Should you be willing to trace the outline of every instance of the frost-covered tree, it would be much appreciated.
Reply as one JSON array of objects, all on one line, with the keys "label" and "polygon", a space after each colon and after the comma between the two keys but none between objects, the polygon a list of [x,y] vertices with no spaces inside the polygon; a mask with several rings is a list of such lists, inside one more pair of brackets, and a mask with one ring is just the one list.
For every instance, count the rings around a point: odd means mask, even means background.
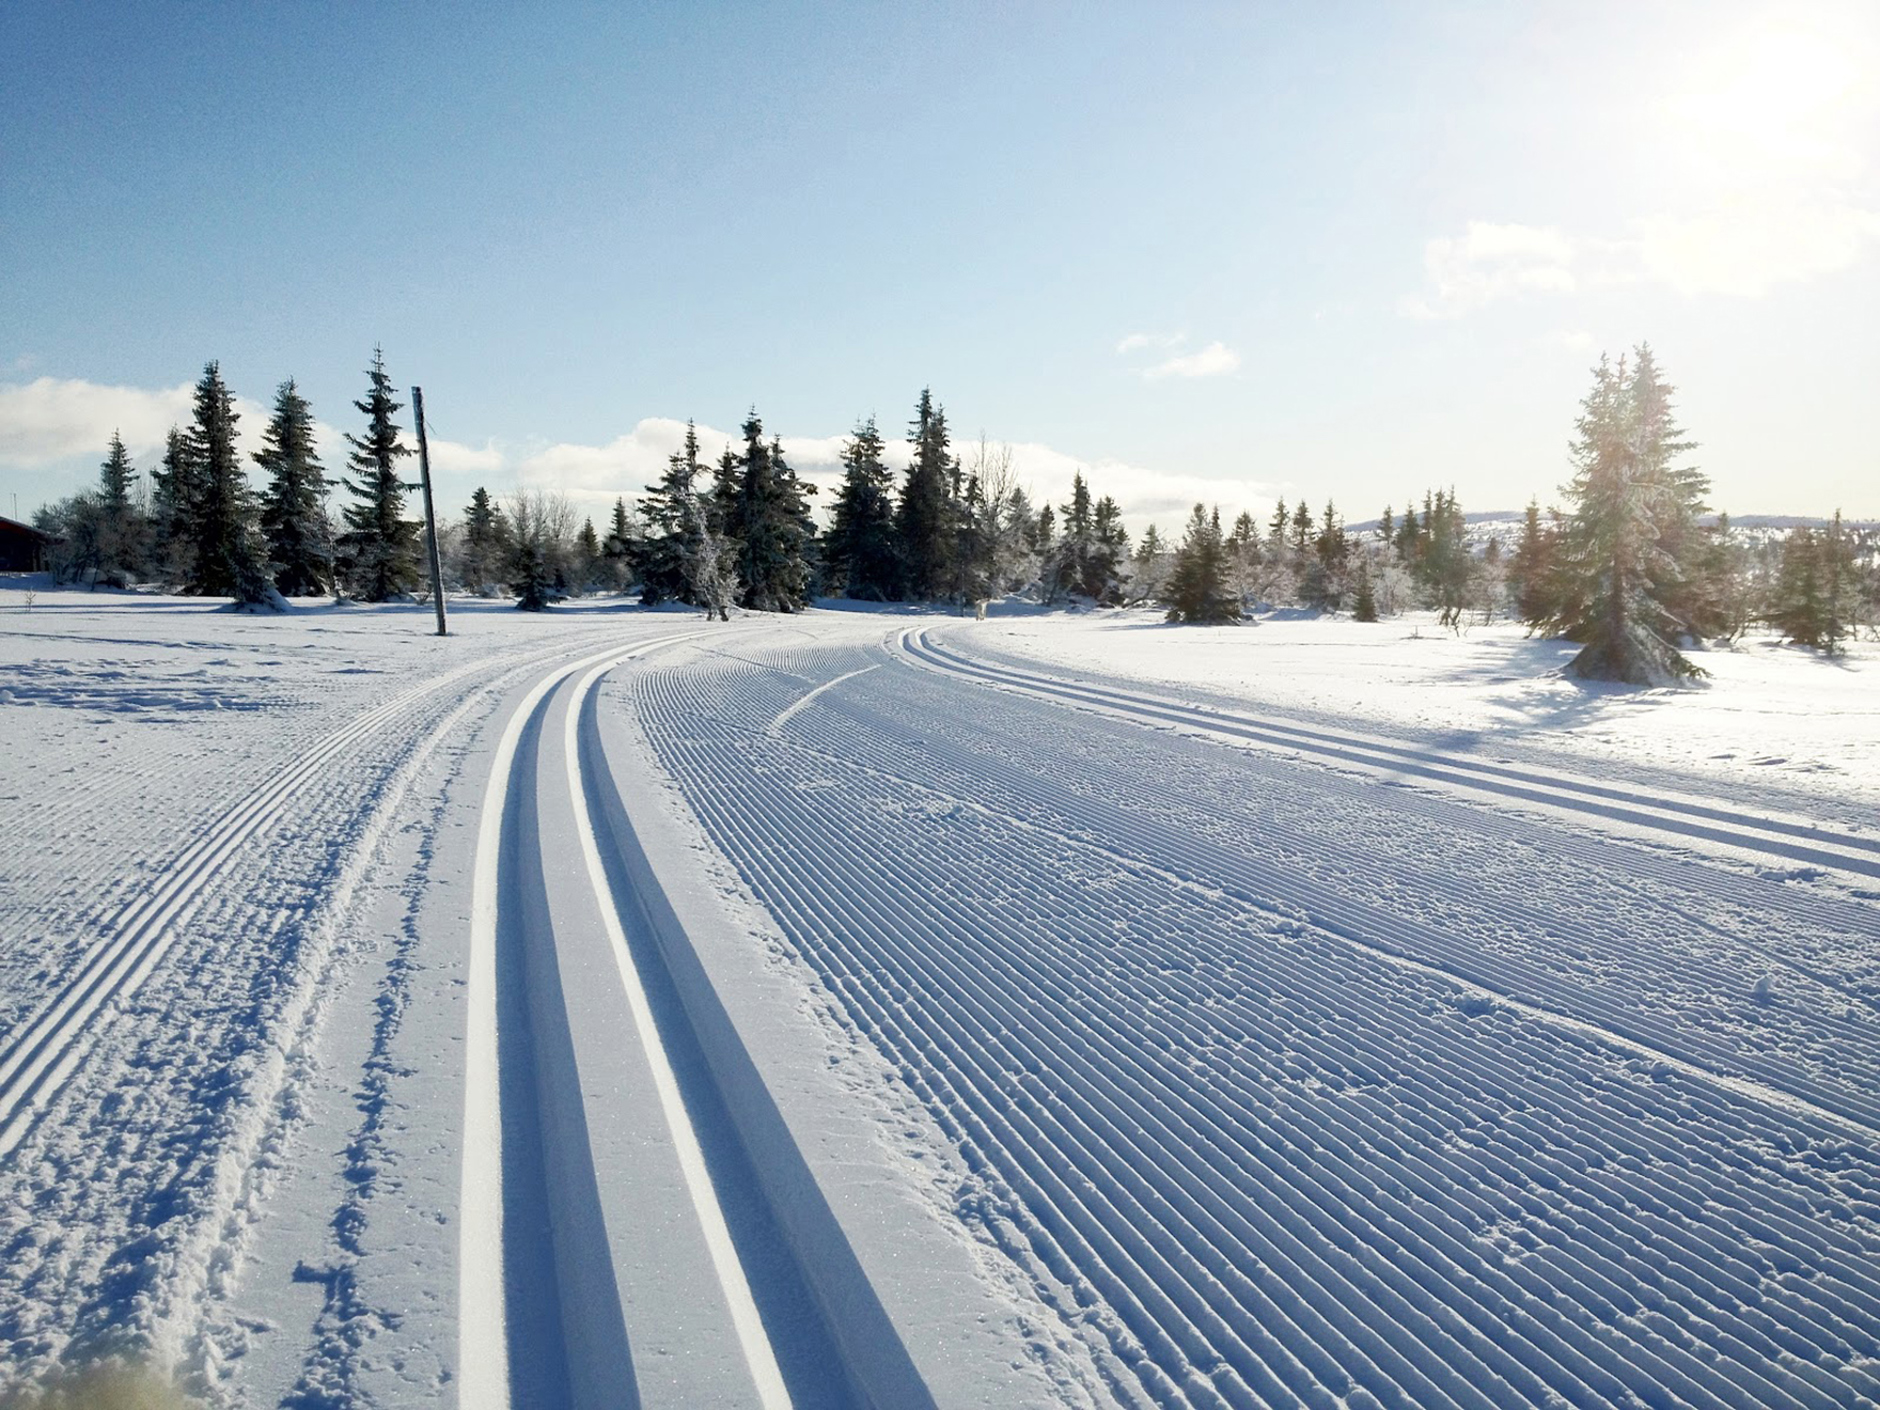
[{"label": "frost-covered tree", "polygon": [[1368,554],[1360,556],[1356,579],[1352,615],[1354,621],[1366,623],[1376,622],[1379,617],[1369,558]]},{"label": "frost-covered tree", "polygon": [[1228,585],[1244,606],[1259,597],[1264,554],[1259,528],[1250,512],[1243,511],[1238,516],[1224,544]]},{"label": "frost-covered tree", "polygon": [[252,458],[270,477],[261,494],[261,525],[266,539],[274,584],[284,596],[314,596],[331,590],[334,546],[325,504],[327,481],[314,446],[312,409],[291,378],[280,385],[270,421],[263,434],[263,446]]},{"label": "frost-covered tree", "polygon": [[1241,615],[1240,601],[1227,584],[1225,558],[1218,509],[1210,513],[1200,503],[1194,507],[1163,596],[1168,621],[1210,624],[1238,621]]},{"label": "frost-covered tree", "polygon": [[1133,603],[1159,602],[1163,600],[1168,580],[1174,568],[1174,556],[1163,539],[1157,526],[1150,523],[1138,539],[1131,561],[1129,597]]},{"label": "frost-covered tree", "polygon": [[404,404],[395,401],[380,349],[375,347],[366,397],[353,404],[368,419],[365,436],[346,435],[353,449],[349,457],[350,478],[345,482],[357,502],[343,510],[347,528],[339,543],[342,572],[353,595],[363,601],[382,602],[419,586],[419,521],[403,518],[406,491],[413,487],[399,478],[398,461],[413,452],[399,440],[399,428],[392,419]]},{"label": "frost-covered tree", "polygon": [[1623,357],[1617,366],[1602,357],[1578,419],[1571,453],[1576,472],[1565,491],[1575,503],[1559,547],[1563,601],[1554,627],[1585,646],[1571,665],[1581,677],[1651,684],[1703,674],[1672,643],[1688,626],[1671,607],[1685,583],[1685,571],[1674,550],[1690,542],[1689,530],[1706,484],[1696,471],[1675,463],[1693,447],[1673,419],[1670,388],[1660,378],[1648,348],[1640,345],[1629,368]]},{"label": "frost-covered tree", "polygon": [[1531,631],[1545,626],[1558,613],[1553,591],[1555,572],[1555,543],[1550,530],[1543,524],[1538,501],[1531,500],[1525,511],[1521,533],[1508,566],[1505,579],[1513,612]]},{"label": "frost-covered tree", "polygon": [[825,537],[824,562],[829,589],[854,600],[885,601],[897,596],[899,572],[893,501],[893,473],[883,459],[885,445],[872,416],[859,423],[842,449],[843,479],[834,499],[831,525]]},{"label": "frost-covered tree", "polygon": [[685,504],[683,512],[686,530],[682,543],[682,571],[684,576],[686,600],[705,607],[707,620],[729,620],[729,609],[739,598],[741,587],[738,576],[739,545],[716,528],[702,498],[694,496]]},{"label": "frost-covered tree", "polygon": [[1120,600],[1122,571],[1127,553],[1127,536],[1122,529],[1120,510],[1111,497],[1095,500],[1081,472],[1074,473],[1071,500],[1059,508],[1060,537],[1044,568],[1043,581],[1048,600],[1077,595],[1108,603]]},{"label": "frost-covered tree", "polygon": [[575,595],[583,595],[595,589],[602,569],[603,554],[601,540],[590,518],[584,518],[581,529],[576,534],[571,554],[567,582],[569,591]]}]

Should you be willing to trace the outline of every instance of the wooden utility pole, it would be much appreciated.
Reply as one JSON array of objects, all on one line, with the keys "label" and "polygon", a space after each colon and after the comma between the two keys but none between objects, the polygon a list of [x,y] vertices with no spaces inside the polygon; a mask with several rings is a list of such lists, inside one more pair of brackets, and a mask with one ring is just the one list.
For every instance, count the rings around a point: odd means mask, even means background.
[{"label": "wooden utility pole", "polygon": [[414,414],[418,438],[429,569],[433,585],[437,632],[440,637],[448,635],[431,477],[428,458],[428,446],[421,388],[414,386],[412,390]]}]

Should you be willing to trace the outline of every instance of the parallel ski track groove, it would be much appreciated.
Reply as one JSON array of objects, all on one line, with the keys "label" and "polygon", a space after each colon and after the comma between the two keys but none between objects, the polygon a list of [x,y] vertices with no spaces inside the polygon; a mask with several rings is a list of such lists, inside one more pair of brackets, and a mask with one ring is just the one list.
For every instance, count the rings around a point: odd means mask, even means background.
[{"label": "parallel ski track groove", "polygon": [[[1432,926],[1328,889],[1307,878],[1255,867],[1230,849],[1201,838],[1179,837],[1135,821],[1122,840],[1136,843],[1133,851],[1113,844],[1116,819],[1099,805],[1040,776],[1024,774],[989,759],[978,759],[974,795],[928,767],[920,753],[873,748],[848,732],[826,736],[805,725],[803,746],[820,737],[824,760],[868,768],[901,785],[921,788],[970,808],[1003,802],[1021,826],[1041,828],[1070,842],[1137,865],[1151,858],[1181,879],[1204,887],[1225,887],[1236,899],[1261,910],[1296,917],[1358,945],[1441,971],[1455,980],[1607,1032],[1617,1039],[1725,1078],[1747,1077],[1851,1122],[1865,1134],[1880,1130],[1880,1053],[1875,1053],[1872,1027],[1824,1014],[1811,1015],[1826,1049],[1869,1060],[1831,1088],[1786,1064],[1770,1063],[1698,1033],[1678,1029],[1596,990],[1565,986],[1547,969],[1516,955],[1492,955],[1458,942]],[[1615,962],[1637,963],[1615,940],[1569,918],[1549,917],[1551,931]],[[1533,916],[1476,889],[1469,904],[1517,934],[1533,924]],[[1262,819],[1263,839],[1286,844],[1306,855],[1315,839],[1291,834],[1282,823]],[[847,712],[890,739],[895,723],[852,701]],[[1828,904],[1783,890],[1780,901],[1818,910]],[[1591,846],[1567,840],[1562,854],[1592,861]],[[1035,816],[1021,820],[1017,811],[1029,803]],[[1055,816],[1036,817],[1040,806]]]},{"label": "parallel ski track groove", "polygon": [[[864,1029],[935,1097],[943,1117],[1044,1225],[1030,1233],[1046,1262],[1088,1276],[1159,1368],[1144,1382],[1167,1404],[1335,1405],[1351,1375],[1389,1404],[1412,1386],[1416,1405],[1536,1403],[1547,1390],[1585,1406],[1625,1403],[1638,1390],[1698,1406],[1854,1404],[1848,1382],[1791,1358],[1829,1345],[1873,1354],[1880,1286],[1814,1225],[1811,1211],[1759,1200],[1741,1181],[1767,1181],[1769,1171],[1723,1147],[1695,1152],[1666,1128],[1649,1098],[1606,1076],[1599,1097],[1624,1106],[1604,1128],[1583,1129],[1586,1094],[1544,1060],[1565,1050],[1596,1071],[1610,1061],[1590,1039],[1510,1031],[1509,1040],[1545,1052],[1525,1066],[1538,1141],[1462,1146],[1423,1094],[1401,1089],[1388,1107],[1351,1088],[1331,1126],[1285,1085],[1288,1033],[1256,1013],[1207,1007],[1219,996],[1177,974],[1158,976],[1175,1005],[1158,1012],[1172,1040],[1224,1063],[1202,1102],[1132,1042],[1127,994],[1098,992],[1074,962],[1086,942],[1070,895],[1060,914],[1025,916],[1045,940],[998,946],[1013,920],[953,872],[910,848],[888,869],[870,866],[868,776],[807,794],[752,768],[753,742],[775,711],[660,674],[641,681],[644,712],[698,809]],[[1465,1213],[1487,1226],[1513,1209],[1539,1219],[1546,1208],[1532,1190],[1606,1184],[1612,1199],[1573,1206],[1575,1246],[1550,1242],[1507,1268],[1485,1257]],[[1441,1099],[1462,1107],[1505,1084],[1502,1070],[1467,1040],[1437,1042],[1419,1060],[1446,1073]],[[1773,1297],[1767,1272],[1724,1232],[1744,1223],[1835,1268]],[[1287,979],[1326,1011],[1350,1010],[1350,965],[1301,943],[1286,946]],[[1333,1068],[1390,1072],[1404,1060],[1361,1015],[1343,1031],[1312,1034]],[[1351,1233],[1339,1217],[1359,1203],[1418,1250],[1402,1266]],[[1672,1330],[1696,1312],[1728,1359],[1727,1375],[1649,1325],[1654,1316]],[[1232,913],[1193,938],[1203,966],[1268,959],[1234,947]],[[1740,1128],[1745,1112],[1721,1093],[1692,1088],[1679,1095],[1705,1123]],[[1629,1306],[1640,1324],[1620,1348],[1593,1331]],[[1687,1192],[1716,1160],[1741,1171],[1694,1200]],[[1684,1176],[1673,1185],[1620,1161],[1641,1151]],[[1117,888],[1154,916],[1158,889],[1127,874]],[[853,750],[872,723],[845,711],[831,732]],[[1379,1149],[1392,1152],[1395,1185],[1372,1178]],[[1267,1070],[1265,1081],[1235,1082],[1234,1062]],[[1236,909],[1195,892],[1185,899],[1202,910]],[[829,884],[837,856],[850,885]],[[1616,1128],[1630,1150],[1609,1149]]]},{"label": "parallel ski track groove", "polygon": [[[502,1143],[493,991],[498,907],[497,867],[520,739],[529,721],[570,678],[580,677],[569,693],[560,745],[583,860],[636,1033],[653,1077],[669,1139],[672,1143],[758,1400],[768,1410],[788,1410],[791,1401],[716,1197],[715,1188],[620,924],[619,903],[598,852],[598,838],[605,830],[581,777],[584,752],[590,745],[578,721],[583,701],[598,682],[620,666],[665,647],[693,641],[707,633],[691,631],[634,643],[560,664],[531,686],[502,726],[483,806],[476,860],[471,945],[460,1251],[459,1404],[477,1410],[502,1410],[510,1404],[508,1327],[499,1290],[502,1284],[502,1164],[490,1162]],[[609,1258],[609,1249],[596,1247],[583,1256]]]},{"label": "parallel ski track groove", "polygon": [[[1590,989],[1576,996],[1569,1015],[1592,1021],[1623,1037],[1724,1073],[1737,1067],[1777,1086],[1793,1086],[1797,1096],[1831,1107],[1844,1107],[1870,1129],[1880,1123],[1880,1074],[1872,1025],[1818,1012],[1809,1016],[1824,1044],[1821,1056],[1851,1060],[1861,1054],[1871,1055],[1865,1067],[1847,1074],[1845,1095],[1837,1098],[1803,1076],[1706,1041],[1700,1050],[1686,1050],[1660,1020],[1631,1011]],[[1409,934],[1424,944],[1402,950],[1405,957],[1435,963],[1466,982],[1558,1010],[1558,1002],[1547,997],[1552,978],[1519,958],[1466,949],[1424,926]],[[1785,913],[1843,936],[1869,933],[1880,920],[1860,903],[1784,887],[1774,891],[1761,879],[1709,868],[1705,882],[1735,903],[1765,911],[1773,904]],[[1275,891],[1267,879],[1258,895],[1298,908],[1294,912],[1337,933],[1362,934],[1368,942],[1406,933],[1394,917],[1380,926],[1378,908],[1341,900],[1313,902],[1311,892]],[[1691,861],[1646,851],[1629,862],[1634,877],[1659,889],[1621,881],[1631,894],[1724,938],[1735,938],[1715,923],[1677,909],[1665,898],[1688,887]],[[1048,802],[1082,826],[1084,837],[1101,837],[1101,817],[1068,788],[986,762],[979,766],[988,774]],[[1636,962],[1633,953],[1568,916],[1549,918],[1549,930],[1625,971]],[[1769,950],[1764,959],[1800,973],[1852,1003],[1879,1008],[1875,994],[1821,968]],[[1549,855],[1592,863],[1605,842],[1568,831],[1548,837]],[[1470,909],[1517,928],[1531,918],[1477,889],[1468,895]],[[1302,858],[1310,856],[1317,840],[1267,818],[1259,824],[1264,838],[1285,837]],[[1211,857],[1214,876],[1233,876],[1231,852]],[[1189,851],[1212,852],[1215,847],[1199,839]],[[1145,791],[1175,798],[1150,783]]]},{"label": "parallel ski track groove", "polygon": [[[1880,878],[1880,840],[1773,818],[1750,816],[1682,798],[1650,797],[1567,776],[1549,776],[1477,760],[1433,757],[1425,751],[1377,740],[1261,719],[1083,683],[988,665],[931,640],[926,629],[905,631],[900,644],[907,655],[936,669],[992,683],[1152,719],[1374,767],[1387,766],[1402,772],[1522,800],[1602,816],[1633,825],[1772,854]],[[1843,848],[1862,855],[1850,857],[1823,847]],[[1787,838],[1814,844],[1795,847]]]},{"label": "parallel ski track groove", "polygon": [[49,1097],[62,1086],[84,1054],[79,1039],[102,1008],[133,995],[176,942],[204,896],[250,838],[286,818],[296,795],[320,777],[333,760],[372,737],[426,696],[446,689],[477,672],[496,674],[513,663],[503,660],[468,663],[411,687],[326,735],[225,810],[200,838],[167,863],[161,880],[146,894],[128,903],[112,920],[105,939],[93,948],[52,998],[24,1020],[0,1057],[0,1159],[19,1144]]}]

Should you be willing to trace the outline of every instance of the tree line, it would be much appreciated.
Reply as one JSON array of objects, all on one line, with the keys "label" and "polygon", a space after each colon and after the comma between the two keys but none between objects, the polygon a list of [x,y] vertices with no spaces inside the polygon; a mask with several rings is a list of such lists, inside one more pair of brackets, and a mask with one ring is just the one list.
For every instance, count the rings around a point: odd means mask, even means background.
[{"label": "tree line", "polygon": [[1734,530],[1727,514],[1708,514],[1708,479],[1684,460],[1695,447],[1675,421],[1671,389],[1646,344],[1616,362],[1602,358],[1576,421],[1565,512],[1531,503],[1511,554],[1495,538],[1475,550],[1454,492],[1429,492],[1397,516],[1387,506],[1372,536],[1348,534],[1330,502],[1316,522],[1306,504],[1277,506],[1263,534],[1246,513],[1224,535],[1219,514],[1196,505],[1179,548],[1168,554],[1151,528],[1135,555],[1138,577],[1167,608],[1171,621],[1236,621],[1252,604],[1290,604],[1372,620],[1412,605],[1435,610],[1442,624],[1457,627],[1467,615],[1513,614],[1533,631],[1583,644],[1570,668],[1583,677],[1649,683],[1702,675],[1679,646],[1705,640],[1734,640],[1759,620],[1795,641],[1833,654],[1859,629],[1880,622],[1880,534],[1845,527],[1838,511],[1825,528],[1796,527],[1779,543],[1752,541]]},{"label": "tree line", "polygon": [[[315,450],[312,408],[291,377],[280,385],[254,461],[267,478],[258,492],[250,482],[234,442],[239,416],[217,362],[207,363],[194,391],[192,424],[169,429],[159,466],[142,488],[120,435],[113,433],[97,487],[38,510],[34,525],[54,537],[53,568],[64,580],[123,586],[153,580],[187,593],[230,598],[243,605],[278,605],[283,597],[334,594],[379,603],[413,591],[420,585],[418,522],[403,516],[408,485],[398,475],[399,461],[413,452],[400,441],[397,402],[380,351],[375,348],[364,397],[353,405],[365,419],[362,433],[348,433],[348,475],[330,480]],[[341,484],[350,494],[336,525],[329,511],[329,492]]]},{"label": "tree line", "polygon": [[[1335,504],[1278,503],[1264,524],[1245,511],[1225,528],[1218,508],[1195,505],[1179,542],[1150,525],[1133,546],[1114,498],[1096,497],[1080,471],[1064,504],[1036,504],[1017,478],[1010,449],[982,438],[962,455],[954,448],[943,406],[924,388],[907,429],[907,470],[897,475],[874,416],[859,421],[846,441],[825,527],[811,510],[818,488],[800,478],[754,408],[715,462],[705,458],[694,422],[660,478],[631,505],[620,496],[603,533],[554,492],[520,491],[503,503],[479,487],[460,520],[440,527],[446,585],[539,608],[587,592],[636,593],[643,604],[793,612],[819,596],[966,607],[1018,593],[1039,601],[1161,605],[1173,622],[1228,623],[1256,610],[1291,607],[1372,621],[1422,607],[1448,626],[1505,615],[1584,644],[1576,671],[1637,682],[1698,675],[1680,643],[1738,637],[1757,620],[1829,653],[1875,619],[1880,595],[1873,530],[1797,528],[1779,543],[1752,541],[1707,508],[1708,480],[1685,460],[1694,448],[1674,419],[1671,389],[1644,345],[1615,362],[1602,358],[1575,424],[1566,511],[1530,504],[1515,544],[1474,544],[1454,490],[1427,490],[1362,533],[1348,529]],[[58,565],[67,577],[93,581],[159,580],[183,590],[253,602],[330,592],[381,602],[424,585],[416,521],[405,519],[398,403],[376,349],[344,480],[328,480],[314,451],[312,411],[292,380],[282,383],[255,462],[268,482],[255,494],[234,454],[232,401],[213,362],[196,387],[194,424],[171,434],[147,495],[139,495],[122,441],[114,435],[98,488],[41,511],[38,526],[59,536]],[[328,490],[342,482],[352,497],[336,526],[327,509]]]}]

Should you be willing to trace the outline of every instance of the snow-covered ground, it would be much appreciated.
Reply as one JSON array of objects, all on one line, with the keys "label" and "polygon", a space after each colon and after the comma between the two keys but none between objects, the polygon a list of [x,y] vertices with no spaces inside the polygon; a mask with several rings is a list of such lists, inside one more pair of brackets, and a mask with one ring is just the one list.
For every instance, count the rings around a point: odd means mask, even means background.
[{"label": "snow-covered ground", "polygon": [[1554,674],[1568,652],[1503,630],[1276,620],[1220,631],[1168,628],[1141,612],[994,618],[830,611],[720,623],[602,603],[536,616],[462,603],[443,642],[420,607],[238,616],[182,600],[37,591],[0,584],[0,1392],[116,1350],[143,1359],[218,1405],[457,1405],[1870,1406],[1880,1402],[1880,877],[1873,647],[1831,665],[1762,643],[1703,657],[1713,682],[1686,692],[1589,691]]},{"label": "snow-covered ground", "polygon": [[1530,639],[1519,625],[1503,621],[1452,633],[1426,612],[1372,624],[1286,611],[1218,630],[1169,625],[1158,611],[1141,610],[1000,617],[979,631],[975,644],[1025,658],[1287,711],[1369,721],[1383,728],[1449,737],[1478,752],[1522,745],[1572,756],[1580,769],[1639,763],[1726,783],[1790,785],[1798,795],[1846,798],[1880,808],[1880,641],[1852,641],[1842,655],[1828,659],[1768,635],[1751,635],[1733,647],[1690,652],[1709,677],[1693,685],[1649,690],[1579,681],[1563,671],[1579,648],[1557,639]]}]

